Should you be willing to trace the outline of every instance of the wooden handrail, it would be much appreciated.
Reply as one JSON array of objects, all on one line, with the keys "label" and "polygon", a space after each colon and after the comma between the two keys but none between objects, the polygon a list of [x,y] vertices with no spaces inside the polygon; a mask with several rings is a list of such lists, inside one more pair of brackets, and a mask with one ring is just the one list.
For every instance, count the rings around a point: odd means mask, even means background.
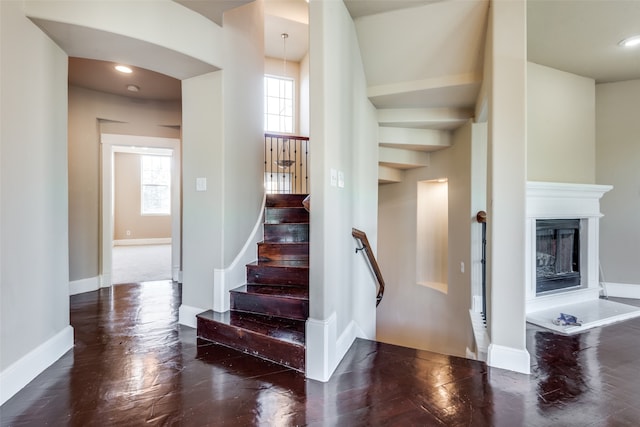
[{"label": "wooden handrail", "polygon": [[265,138],[278,138],[282,139],[299,140],[309,140],[309,137],[290,134],[270,133],[265,133]]},{"label": "wooden handrail", "polygon": [[352,227],[352,236],[360,242],[361,247],[356,248],[356,254],[363,249],[375,276],[378,282],[378,289],[376,299],[376,306],[379,305],[384,295],[385,285],[380,268],[372,251],[365,232],[362,231]]}]

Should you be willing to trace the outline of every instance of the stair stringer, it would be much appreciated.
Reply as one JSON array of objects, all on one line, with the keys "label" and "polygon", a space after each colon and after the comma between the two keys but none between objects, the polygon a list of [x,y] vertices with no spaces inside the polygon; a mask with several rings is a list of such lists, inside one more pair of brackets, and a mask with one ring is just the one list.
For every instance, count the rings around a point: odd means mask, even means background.
[{"label": "stair stringer", "polygon": [[243,247],[229,266],[223,269],[214,268],[213,299],[213,310],[217,312],[222,313],[230,310],[230,295],[229,291],[244,285],[246,276],[246,264],[252,263],[258,259],[257,249],[258,243],[264,239],[263,219],[266,203],[266,192],[263,196],[261,209],[253,229],[249,237]]}]

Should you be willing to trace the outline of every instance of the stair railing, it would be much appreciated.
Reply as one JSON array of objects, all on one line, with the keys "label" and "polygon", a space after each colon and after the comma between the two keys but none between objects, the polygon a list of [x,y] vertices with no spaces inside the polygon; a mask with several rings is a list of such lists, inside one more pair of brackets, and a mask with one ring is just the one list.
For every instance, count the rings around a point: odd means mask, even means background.
[{"label": "stair railing", "polygon": [[309,194],[309,137],[281,134],[265,133],[264,150],[264,185],[267,193],[284,194]]},{"label": "stair railing", "polygon": [[478,223],[482,224],[482,242],[481,240],[482,248],[481,264],[482,266],[482,316],[486,325],[487,322],[487,309],[486,305],[487,295],[486,270],[487,256],[487,213],[484,211],[479,211],[476,216],[476,219]]},{"label": "stair railing", "polygon": [[376,306],[379,305],[383,297],[385,289],[385,283],[380,268],[372,251],[366,233],[353,227],[352,229],[352,235],[359,243],[360,247],[356,247],[356,254],[361,251],[363,251],[374,274],[378,283],[377,287]]}]

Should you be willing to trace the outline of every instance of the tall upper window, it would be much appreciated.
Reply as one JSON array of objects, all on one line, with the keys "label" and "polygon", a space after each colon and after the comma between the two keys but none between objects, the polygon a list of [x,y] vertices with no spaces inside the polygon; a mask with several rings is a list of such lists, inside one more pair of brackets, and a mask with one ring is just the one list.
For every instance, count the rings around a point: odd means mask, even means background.
[{"label": "tall upper window", "polygon": [[293,133],[293,129],[294,119],[293,115],[294,105],[293,99],[294,95],[294,81],[289,78],[270,76],[265,76],[264,81],[264,87],[265,95],[264,99],[265,107],[265,121],[264,125],[265,131],[283,133]]},{"label": "tall upper window", "polygon": [[171,194],[170,190],[171,178],[171,157],[159,155],[143,155],[141,158],[141,211],[143,215],[169,215],[171,212]]}]

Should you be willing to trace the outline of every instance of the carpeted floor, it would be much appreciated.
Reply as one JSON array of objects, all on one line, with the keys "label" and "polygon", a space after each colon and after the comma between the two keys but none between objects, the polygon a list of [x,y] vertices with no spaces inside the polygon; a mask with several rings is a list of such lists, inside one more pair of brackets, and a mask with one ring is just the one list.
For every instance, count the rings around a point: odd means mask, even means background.
[{"label": "carpeted floor", "polygon": [[112,253],[112,283],[116,284],[163,280],[169,280],[172,278],[171,269],[171,244],[163,244],[161,245],[114,246]]}]

